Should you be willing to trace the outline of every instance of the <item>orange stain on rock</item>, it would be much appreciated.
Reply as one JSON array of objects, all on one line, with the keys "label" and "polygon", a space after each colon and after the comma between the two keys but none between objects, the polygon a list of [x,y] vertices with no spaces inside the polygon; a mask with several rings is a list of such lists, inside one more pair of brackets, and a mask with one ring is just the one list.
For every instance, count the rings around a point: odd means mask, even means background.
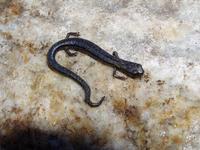
[{"label": "orange stain on rock", "polygon": [[125,114],[127,118],[127,120],[128,122],[134,125],[140,126],[141,125],[140,114],[140,113],[137,107],[133,106],[128,106],[125,110]]},{"label": "orange stain on rock", "polygon": [[28,47],[29,52],[32,54],[33,54],[40,48],[38,48],[34,45],[35,44],[29,41],[24,41],[22,45],[24,45],[27,49]]},{"label": "orange stain on rock", "polygon": [[20,114],[18,113],[22,112],[22,109],[17,107],[13,107],[11,111],[16,114]]},{"label": "orange stain on rock", "polygon": [[29,55],[25,50],[22,54],[22,57],[25,65],[26,64],[28,63],[30,59]]},{"label": "orange stain on rock", "polygon": [[174,135],[176,136],[172,136],[172,138],[171,138],[173,143],[176,144],[180,145],[181,144],[183,143],[183,139],[178,135]]},{"label": "orange stain on rock", "polygon": [[64,104],[63,104],[65,100],[65,96],[62,91],[52,90],[51,89],[50,96],[50,107],[48,113],[49,111],[48,116],[49,118],[51,123],[53,123],[53,125],[56,125],[60,123],[64,117],[65,115],[65,109]]},{"label": "orange stain on rock", "polygon": [[51,94],[50,107],[51,111],[56,112],[58,112],[62,110],[64,106],[63,107],[63,103],[65,100],[65,96],[63,92],[61,91],[52,90],[50,96]]},{"label": "orange stain on rock", "polygon": [[122,99],[120,100],[115,100],[112,102],[113,108],[114,106],[114,111],[118,114],[124,115],[123,114],[125,113],[126,105],[125,101]]},{"label": "orange stain on rock", "polygon": [[160,105],[157,98],[153,97],[150,97],[149,99],[145,101],[144,108],[145,109],[154,108],[159,106]]},{"label": "orange stain on rock", "polygon": [[14,15],[18,15],[17,16],[21,14],[22,13],[24,9],[22,5],[22,4],[12,1],[14,2],[10,3],[9,8],[10,12]]},{"label": "orange stain on rock", "polygon": [[[127,105],[127,104],[126,100],[116,100],[113,102],[114,112],[115,112],[121,116],[122,116],[125,124],[125,130],[128,132],[122,136],[125,137],[127,137],[130,141],[134,141],[137,146],[142,147],[146,147],[147,142],[146,135],[147,130],[145,128],[143,123],[140,118],[140,112],[138,108],[138,107],[131,105]],[[133,126],[134,130],[133,132],[132,128]]]}]

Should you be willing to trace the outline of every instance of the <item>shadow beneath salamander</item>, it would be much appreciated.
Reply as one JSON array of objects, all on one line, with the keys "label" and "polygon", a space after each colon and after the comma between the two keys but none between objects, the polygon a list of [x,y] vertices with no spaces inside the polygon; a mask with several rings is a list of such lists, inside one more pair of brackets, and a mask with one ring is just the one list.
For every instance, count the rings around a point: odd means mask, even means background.
[{"label": "shadow beneath salamander", "polygon": [[98,150],[102,149],[96,146],[91,146],[91,143],[87,142],[82,135],[72,140],[66,136],[61,135],[57,133],[52,133],[46,132],[36,129],[31,128],[28,128],[24,129],[14,129],[12,133],[10,135],[2,136],[0,134],[0,150]]}]

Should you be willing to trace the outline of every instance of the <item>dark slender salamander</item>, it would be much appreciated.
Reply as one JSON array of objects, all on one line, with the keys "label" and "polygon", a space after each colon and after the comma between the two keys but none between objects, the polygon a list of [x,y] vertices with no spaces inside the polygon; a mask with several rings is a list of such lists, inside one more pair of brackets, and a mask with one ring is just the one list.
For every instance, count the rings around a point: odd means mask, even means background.
[{"label": "dark slender salamander", "polygon": [[49,50],[47,56],[48,63],[49,67],[57,71],[63,75],[72,79],[82,86],[81,87],[85,90],[85,101],[89,106],[94,107],[101,105],[105,98],[105,96],[101,98],[100,102],[95,103],[90,100],[91,91],[89,85],[79,76],[73,72],[62,66],[56,61],[55,57],[57,52],[61,50],[65,50],[66,53],[70,56],[75,56],[76,52],[72,54],[69,50],[73,49],[73,50],[82,52],[92,57],[97,60],[98,60],[115,68],[113,75],[114,77],[122,79],[121,77],[116,75],[116,70],[118,70],[133,78],[143,75],[144,71],[141,65],[136,63],[124,60],[119,58],[117,54],[117,52],[113,52],[113,56],[95,44],[85,39],[79,38],[78,37],[74,38],[68,38],[72,35],[75,36],[79,36],[79,33],[73,32],[69,32],[71,33],[68,33],[66,38],[55,43]]}]

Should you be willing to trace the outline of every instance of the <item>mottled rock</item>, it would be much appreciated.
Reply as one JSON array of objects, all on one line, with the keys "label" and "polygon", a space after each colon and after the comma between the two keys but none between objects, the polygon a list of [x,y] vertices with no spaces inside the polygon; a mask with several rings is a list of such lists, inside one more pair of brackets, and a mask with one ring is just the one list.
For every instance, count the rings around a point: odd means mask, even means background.
[{"label": "mottled rock", "polygon": [[[40,139],[45,142],[38,143],[43,145],[57,147],[69,145],[70,149],[108,149],[119,150],[124,149],[128,150],[139,149],[200,149],[199,125],[200,121],[200,41],[200,1],[194,0],[185,1],[181,0],[154,0],[150,1],[132,0],[69,0],[65,1],[59,0],[31,0],[0,0],[0,100],[0,148],[7,148],[11,138],[17,145],[19,135],[28,133],[28,144],[37,144],[35,131],[39,132]],[[64,38],[69,31],[80,31],[81,37],[92,41],[110,53],[117,51],[120,57],[127,60],[137,62],[143,65],[146,74],[140,79],[128,79],[124,81],[112,78],[113,69],[83,54],[79,53],[77,57],[70,58],[66,56],[64,52],[59,52],[57,59],[61,64],[77,73],[87,81],[92,90],[92,100],[97,101],[101,96],[106,96],[106,100],[99,108],[91,108],[83,102],[84,94],[80,86],[73,81],[51,70],[46,63],[46,55],[51,45],[57,41]],[[27,149],[26,141],[23,149]]]}]

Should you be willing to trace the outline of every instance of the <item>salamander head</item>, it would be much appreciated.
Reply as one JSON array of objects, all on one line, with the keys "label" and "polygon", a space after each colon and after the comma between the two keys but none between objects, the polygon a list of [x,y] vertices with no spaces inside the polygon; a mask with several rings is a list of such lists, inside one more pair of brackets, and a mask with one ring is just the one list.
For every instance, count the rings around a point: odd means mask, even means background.
[{"label": "salamander head", "polygon": [[133,78],[142,76],[144,73],[144,69],[143,71],[142,65],[135,63],[127,61],[123,64],[122,70],[124,73]]}]

